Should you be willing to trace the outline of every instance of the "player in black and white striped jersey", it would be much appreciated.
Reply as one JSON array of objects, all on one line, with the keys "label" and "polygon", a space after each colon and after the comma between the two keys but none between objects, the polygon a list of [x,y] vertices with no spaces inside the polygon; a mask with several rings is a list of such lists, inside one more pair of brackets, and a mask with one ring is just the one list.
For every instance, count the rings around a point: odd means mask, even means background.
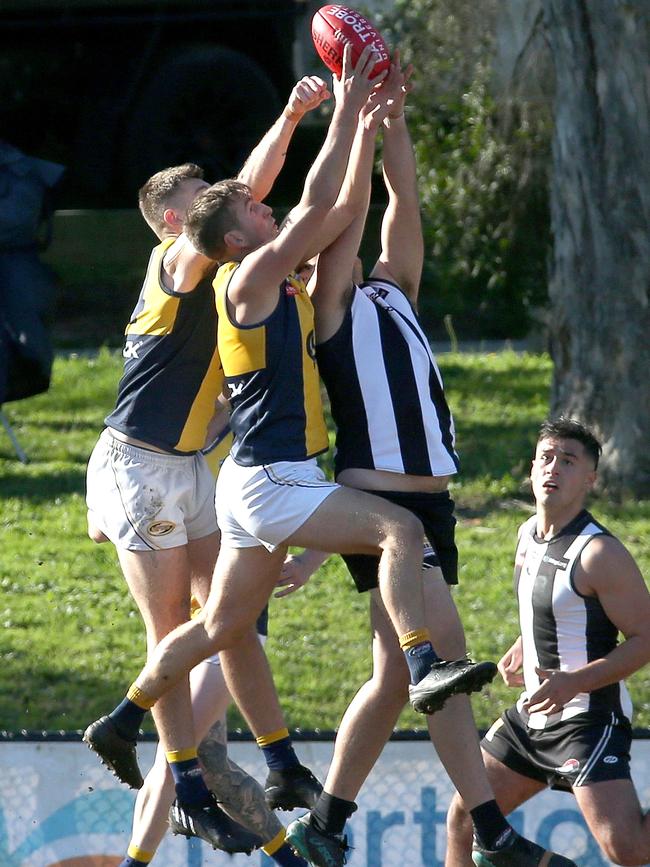
[{"label": "player in black and white striped jersey", "polygon": [[[482,742],[488,776],[505,813],[549,786],[573,792],[583,816],[606,857],[617,864],[642,865],[650,863],[650,814],[642,811],[630,776],[631,702],[623,679],[650,662],[650,595],[632,555],[585,509],[585,500],[594,483],[601,447],[589,429],[570,418],[543,423],[530,473],[537,512],[520,527],[515,562],[515,586],[519,603],[520,635],[500,661],[499,668],[507,685],[526,687],[519,700],[496,721]],[[463,805],[456,796],[449,810],[447,867],[470,865],[471,834]],[[625,639],[618,644],[619,631]]]},{"label": "player in black and white striped jersey", "polygon": [[[422,577],[425,621],[436,653],[459,668],[478,672],[469,694],[490,680],[495,667],[490,663],[473,663],[465,657],[465,635],[448,585],[457,584],[454,505],[447,488],[458,468],[453,420],[445,397],[441,375],[416,313],[424,253],[414,153],[403,110],[409,72],[405,71],[401,93],[396,96],[383,132],[383,165],[388,201],[381,228],[381,253],[367,281],[351,278],[365,222],[366,209],[318,259],[311,292],[315,310],[317,361],[328,392],[337,431],[335,465],[337,483],[364,490],[409,510],[421,520],[427,539]],[[378,559],[372,556],[343,554],[358,591],[369,591],[373,647],[373,671],[348,708],[338,730],[334,756],[322,793],[313,811],[288,826],[288,841],[318,867],[341,867],[345,856],[344,824],[356,808],[354,801],[394,727],[407,698],[421,711],[417,684],[408,686],[412,656],[405,659],[378,590]],[[497,804],[482,763],[478,736],[467,695],[455,695],[427,721],[431,738],[449,776],[471,810],[477,839],[486,851],[500,849],[497,864],[516,863],[522,867],[535,867],[545,855],[551,867],[567,867],[573,863],[520,837],[509,824]]]}]

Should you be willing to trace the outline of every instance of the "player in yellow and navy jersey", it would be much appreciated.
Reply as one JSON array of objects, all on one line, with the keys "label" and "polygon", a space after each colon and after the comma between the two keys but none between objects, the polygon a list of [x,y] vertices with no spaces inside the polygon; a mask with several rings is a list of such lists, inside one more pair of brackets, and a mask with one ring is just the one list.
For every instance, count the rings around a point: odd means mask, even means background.
[{"label": "player in yellow and navy jersey", "polygon": [[[172,628],[187,621],[191,591],[201,601],[206,600],[219,545],[214,503],[214,479],[201,449],[223,384],[216,342],[216,311],[211,280],[215,263],[195,251],[181,232],[188,205],[207,184],[199,167],[190,164],[159,171],[140,189],[140,211],[161,242],[152,253],[140,296],[126,331],[123,355],[125,364],[115,407],[89,461],[87,487],[89,530],[93,538],[107,537],[115,544],[124,575],[145,622],[149,653]],[[153,714],[175,782],[176,800],[169,822],[175,833],[198,836],[227,851],[250,851],[260,840],[229,820],[207,789],[199,770],[193,721],[189,709],[189,679],[183,677]],[[134,749],[143,714],[154,703],[134,684],[119,707],[87,728],[84,738],[121,780],[138,789],[143,784]],[[284,161],[288,143],[300,118],[329,95],[323,82],[311,76],[298,82],[281,117],[252,153],[241,174],[260,199],[267,194]],[[269,725],[260,735],[283,728],[284,722],[265,657],[257,642],[241,636],[266,691]],[[135,839],[122,867],[139,867],[152,859],[153,851]],[[280,863],[298,863],[285,846],[272,855]]]},{"label": "player in yellow and navy jersey", "polygon": [[106,425],[113,431],[157,447],[168,453],[184,455],[197,452],[204,445],[207,426],[214,412],[215,403],[222,391],[223,379],[215,337],[217,324],[216,311],[210,273],[190,292],[178,292],[165,286],[161,278],[164,259],[175,238],[170,236],[153,250],[137,305],[127,326],[123,351],[124,372],[119,384],[115,409],[106,417]]},{"label": "player in yellow and navy jersey", "polygon": [[240,327],[228,313],[226,305],[226,287],[239,266],[237,262],[221,267],[214,283],[219,316],[218,341],[226,373],[225,382],[231,409],[230,424],[234,437],[231,455],[236,463],[245,466],[269,464],[279,460],[302,461],[324,452],[328,446],[327,432],[323,418],[319,380],[314,353],[313,308],[304,283],[297,274],[290,274],[281,286],[276,307],[267,319],[259,325]]}]

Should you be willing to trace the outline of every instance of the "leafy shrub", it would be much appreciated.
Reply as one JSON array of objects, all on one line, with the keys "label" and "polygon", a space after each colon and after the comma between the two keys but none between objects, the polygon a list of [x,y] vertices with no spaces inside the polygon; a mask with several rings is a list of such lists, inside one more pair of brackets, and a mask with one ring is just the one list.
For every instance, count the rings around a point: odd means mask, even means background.
[{"label": "leafy shrub", "polygon": [[426,248],[422,315],[430,335],[442,338],[442,317],[450,314],[459,337],[512,338],[526,336],[531,324],[531,311],[546,301],[546,262],[549,243],[549,220],[546,185],[549,117],[539,102],[533,106],[497,97],[492,86],[497,4],[492,0],[397,0],[393,8],[376,17],[390,44],[401,48],[403,63],[414,63],[416,86],[409,99],[409,123],[417,156]]}]

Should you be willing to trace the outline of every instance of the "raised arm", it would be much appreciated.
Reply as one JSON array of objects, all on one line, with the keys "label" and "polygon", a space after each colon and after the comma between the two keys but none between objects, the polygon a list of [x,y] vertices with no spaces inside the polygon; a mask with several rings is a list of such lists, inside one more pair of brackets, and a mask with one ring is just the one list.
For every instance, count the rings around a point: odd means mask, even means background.
[{"label": "raised arm", "polygon": [[350,47],[346,45],[342,75],[333,82],[336,104],[324,143],[308,175],[299,205],[293,209],[285,226],[275,239],[245,256],[240,267],[233,277],[229,286],[229,299],[236,305],[245,304],[247,309],[241,322],[256,321],[270,312],[262,299],[264,295],[272,296],[274,305],[279,283],[302,261],[309,258],[309,252],[329,211],[333,209],[341,187],[357,125],[359,112],[365,104],[373,87],[370,77],[375,61],[371,47],[364,49],[354,70],[352,69]]},{"label": "raised arm", "polygon": [[[314,109],[331,95],[325,82],[317,76],[306,76],[299,80],[292,90],[283,112],[250,154],[237,178],[248,185],[254,198],[259,202],[268,194],[284,164],[289,143],[298,124],[306,113]],[[198,252],[182,233],[167,252],[163,264],[165,285],[173,291],[183,293],[192,291],[200,280],[214,267],[213,261]]]},{"label": "raised arm", "polygon": [[[375,151],[375,134],[360,124],[346,177],[355,183],[349,185],[350,190],[356,189],[363,196],[357,212],[333,241],[319,254],[315,273],[310,285],[312,301],[315,309],[315,330],[317,343],[322,343],[338,331],[344,317],[349,293],[352,285],[352,273],[365,224],[370,198],[372,165]],[[344,200],[332,214],[334,218],[342,216],[344,209],[352,205],[351,200]]]},{"label": "raised arm", "polygon": [[283,112],[250,154],[237,178],[249,187],[254,198],[260,202],[267,196],[284,164],[288,147],[296,127],[305,114],[314,109],[331,96],[328,87],[322,79],[316,76],[305,76],[294,86]]},{"label": "raised arm", "polygon": [[[337,332],[344,317],[353,278],[353,271],[365,225],[370,198],[372,169],[376,131],[388,113],[393,110],[396,97],[400,97],[407,80],[399,65],[399,56],[397,51],[388,76],[382,86],[362,112],[346,175],[336,207],[328,220],[333,222],[337,217],[336,212],[348,207],[352,213],[352,218],[319,256],[313,284],[312,299],[316,312],[316,339],[320,344]],[[332,228],[326,225],[324,231]]]},{"label": "raised arm", "polygon": [[383,151],[383,173],[388,195],[388,203],[382,223],[381,236],[381,254],[371,273],[372,277],[385,278],[396,282],[415,305],[421,276],[424,253],[415,158],[411,139],[404,113],[405,98],[410,88],[408,81],[412,70],[409,66],[405,73],[405,84],[388,117],[384,122]]}]

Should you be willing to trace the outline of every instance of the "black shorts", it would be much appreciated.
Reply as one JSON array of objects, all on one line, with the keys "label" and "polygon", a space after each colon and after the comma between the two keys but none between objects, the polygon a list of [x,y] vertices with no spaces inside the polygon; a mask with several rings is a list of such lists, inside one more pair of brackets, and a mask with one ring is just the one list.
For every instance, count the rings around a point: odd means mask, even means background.
[{"label": "black shorts", "polygon": [[[366,492],[381,497],[408,510],[417,516],[423,524],[426,537],[423,553],[423,568],[440,567],[447,584],[454,585],[458,583],[458,552],[455,542],[455,530],[456,520],[454,516],[455,505],[448,491],[432,493],[418,492],[401,492],[370,490]],[[378,587],[378,573],[379,557],[371,555],[342,555],[359,593]]]},{"label": "black shorts", "polygon": [[481,742],[484,750],[513,771],[557,789],[569,791],[573,788],[601,781],[630,778],[631,725],[627,719],[612,714],[610,719],[595,721],[586,714],[550,725],[541,730],[527,728],[517,709],[513,705],[493,725]]}]

